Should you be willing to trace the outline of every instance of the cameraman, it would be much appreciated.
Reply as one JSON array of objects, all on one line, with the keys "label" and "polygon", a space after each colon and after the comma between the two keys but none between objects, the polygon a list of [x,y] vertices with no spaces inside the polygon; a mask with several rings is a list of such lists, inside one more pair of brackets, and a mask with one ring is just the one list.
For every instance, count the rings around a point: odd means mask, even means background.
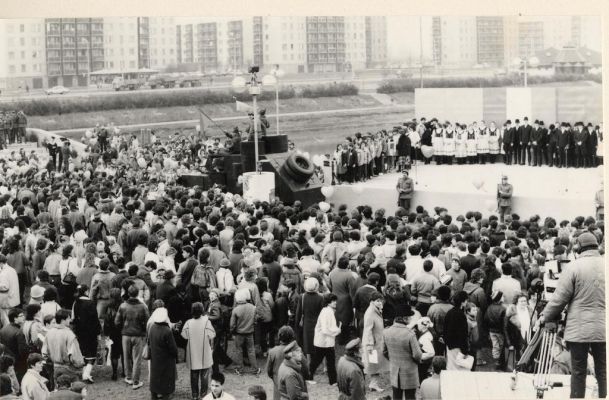
[{"label": "cameraman", "polygon": [[540,322],[547,322],[547,329],[555,329],[555,323],[560,319],[562,310],[566,308],[566,327],[564,337],[570,352],[572,369],[570,398],[584,398],[586,386],[587,360],[588,353],[593,354],[595,373],[598,384],[598,392],[599,398],[605,398],[607,393],[606,372],[605,306],[605,290],[604,257],[599,254],[597,238],[591,232],[584,232],[577,237],[578,253],[578,258],[570,263],[566,269],[562,271],[555,292],[542,313]]}]

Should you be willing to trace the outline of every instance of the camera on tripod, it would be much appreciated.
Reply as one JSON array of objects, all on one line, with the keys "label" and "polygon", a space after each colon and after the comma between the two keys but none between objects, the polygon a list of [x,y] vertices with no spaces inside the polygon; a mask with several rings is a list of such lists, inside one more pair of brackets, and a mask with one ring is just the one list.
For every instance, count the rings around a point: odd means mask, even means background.
[{"label": "camera on tripod", "polygon": [[556,259],[545,262],[545,272],[543,277],[544,295],[544,300],[549,301],[552,297],[555,291],[561,274],[566,266],[569,262],[569,260],[564,260]]}]

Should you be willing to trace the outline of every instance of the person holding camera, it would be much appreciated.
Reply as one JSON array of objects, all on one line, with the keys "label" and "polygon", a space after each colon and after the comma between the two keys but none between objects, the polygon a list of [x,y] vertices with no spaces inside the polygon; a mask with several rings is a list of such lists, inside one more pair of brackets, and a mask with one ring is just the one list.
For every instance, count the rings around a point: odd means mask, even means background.
[{"label": "person holding camera", "polygon": [[539,323],[545,323],[545,328],[551,331],[556,329],[556,324],[561,318],[562,311],[566,308],[566,325],[564,337],[570,352],[572,373],[570,398],[584,398],[586,387],[587,361],[589,352],[593,355],[595,375],[598,383],[598,398],[605,398],[607,394],[606,369],[605,297],[605,285],[604,256],[599,253],[597,237],[589,232],[584,232],[577,237],[576,242],[579,254],[576,260],[569,263],[568,267],[562,271],[555,292],[543,311]]}]

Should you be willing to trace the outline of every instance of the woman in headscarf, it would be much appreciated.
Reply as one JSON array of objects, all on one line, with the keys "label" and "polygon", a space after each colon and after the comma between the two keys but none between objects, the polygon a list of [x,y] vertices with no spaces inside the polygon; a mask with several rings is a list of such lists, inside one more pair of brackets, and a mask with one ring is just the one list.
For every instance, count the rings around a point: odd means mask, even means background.
[{"label": "woman in headscarf", "polygon": [[178,350],[170,324],[167,309],[163,307],[159,307],[152,313],[148,330],[148,342],[150,358],[150,390],[152,399],[162,398],[168,400],[175,391],[176,369],[176,362]]},{"label": "woman in headscarf", "polygon": [[304,353],[307,357],[309,361],[314,350],[314,345],[315,327],[319,316],[323,306],[323,297],[318,293],[319,283],[316,278],[307,278],[304,285],[305,291],[296,308],[296,316],[295,320],[301,333],[301,341]]}]

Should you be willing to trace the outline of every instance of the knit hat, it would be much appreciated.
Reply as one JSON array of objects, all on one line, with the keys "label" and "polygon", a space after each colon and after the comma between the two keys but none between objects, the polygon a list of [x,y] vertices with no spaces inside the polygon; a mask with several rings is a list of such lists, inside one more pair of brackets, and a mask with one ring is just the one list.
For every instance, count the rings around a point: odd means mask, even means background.
[{"label": "knit hat", "polygon": [[577,237],[577,242],[581,248],[588,247],[597,247],[598,243],[597,239],[595,235],[589,232],[584,232]]},{"label": "knit hat", "polygon": [[319,283],[317,279],[312,277],[310,277],[305,280],[304,284],[304,288],[306,292],[315,292],[317,291],[319,287]]},{"label": "knit hat", "polygon": [[42,298],[44,294],[45,290],[43,287],[36,285],[34,285],[31,289],[30,297],[37,300],[42,299]]}]

